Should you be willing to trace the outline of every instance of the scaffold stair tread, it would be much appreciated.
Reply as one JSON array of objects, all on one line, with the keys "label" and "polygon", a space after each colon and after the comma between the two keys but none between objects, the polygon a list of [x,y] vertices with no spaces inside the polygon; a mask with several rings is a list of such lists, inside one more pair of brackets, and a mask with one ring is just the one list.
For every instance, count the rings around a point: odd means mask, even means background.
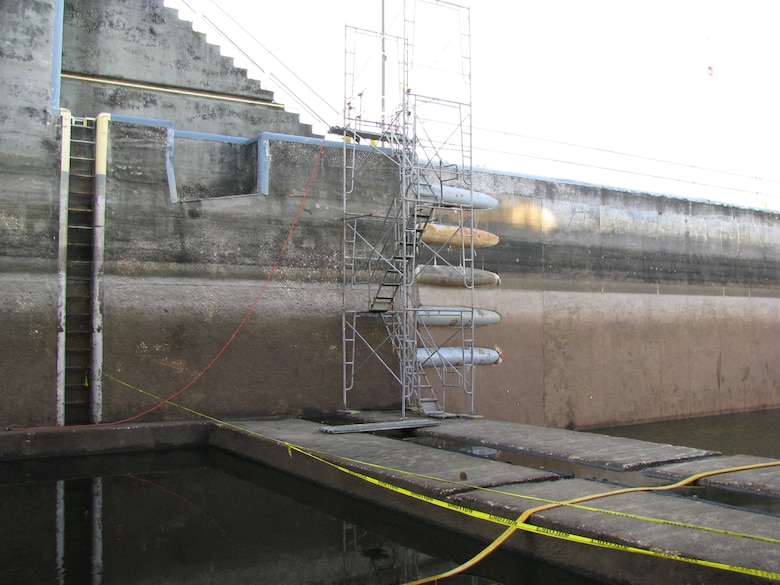
[{"label": "scaffold stair tread", "polygon": [[386,301],[388,300],[379,300],[375,299],[371,306],[371,312],[384,312],[389,311],[392,306],[392,300]]},{"label": "scaffold stair tread", "polygon": [[420,398],[419,401],[420,408],[425,415],[428,416],[443,414],[443,411],[440,406],[437,398],[433,397],[429,398]]}]

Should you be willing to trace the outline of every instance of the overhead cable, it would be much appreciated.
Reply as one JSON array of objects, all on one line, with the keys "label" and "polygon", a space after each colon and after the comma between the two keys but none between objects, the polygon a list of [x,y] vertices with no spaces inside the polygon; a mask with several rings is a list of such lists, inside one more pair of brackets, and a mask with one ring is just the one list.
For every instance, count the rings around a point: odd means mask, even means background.
[{"label": "overhead cable", "polygon": [[[585,145],[564,141],[544,138],[516,133],[502,131],[479,127],[475,127],[472,129],[497,134],[499,134],[510,137],[521,138],[583,149],[597,152],[601,152],[643,160],[684,167],[690,169],[712,172],[742,178],[746,178],[760,181],[770,183],[780,184],[778,180],[767,179],[760,177],[694,165],[687,163],[682,163],[663,159],[628,153],[618,151],[609,149]],[[505,154],[514,154],[508,152]]]}]

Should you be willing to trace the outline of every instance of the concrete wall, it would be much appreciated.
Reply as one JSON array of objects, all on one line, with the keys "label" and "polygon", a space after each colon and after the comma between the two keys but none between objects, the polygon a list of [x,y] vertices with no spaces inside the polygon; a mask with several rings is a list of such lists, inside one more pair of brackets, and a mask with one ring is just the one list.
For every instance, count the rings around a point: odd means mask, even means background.
[{"label": "concrete wall", "polygon": [[0,375],[4,388],[0,395],[0,418],[3,422],[32,420],[51,421],[54,416],[53,392],[55,377],[56,297],[57,205],[59,170],[58,146],[59,124],[49,114],[54,18],[53,1],[20,0],[0,4],[0,26],[3,40],[0,46],[0,69],[3,81],[0,85],[0,279]]},{"label": "concrete wall", "polygon": [[[476,304],[502,313],[501,324],[476,331],[480,346],[499,346],[504,352],[504,364],[478,369],[477,411],[487,417],[573,428],[686,417],[776,406],[780,397],[780,369],[776,364],[780,327],[778,315],[780,285],[779,214],[580,185],[551,182],[507,174],[481,173],[475,179],[475,187],[501,199],[499,208],[478,214],[477,225],[501,236],[498,247],[479,250],[475,265],[501,273],[500,287],[476,290]],[[457,304],[465,300],[463,293],[423,286],[420,293],[423,304]],[[466,409],[465,401],[451,400],[452,410]]]},{"label": "concrete wall", "polygon": [[234,67],[233,60],[222,56],[218,47],[207,43],[203,34],[193,32],[191,23],[178,19],[177,11],[163,7],[162,0],[137,1],[125,0],[73,0],[66,2],[63,39],[62,82],[62,106],[81,116],[94,116],[103,111],[114,113],[172,120],[177,127],[222,134],[245,135],[270,130],[294,134],[311,135],[311,127],[300,123],[297,115],[286,112],[282,106],[273,103],[273,93],[261,87],[258,81],[247,78],[246,70]]},{"label": "concrete wall", "polygon": [[[477,291],[477,305],[501,312],[501,325],[477,330],[477,344],[504,350],[504,364],[478,370],[477,412],[494,418],[573,428],[691,416],[777,406],[779,372],[775,360],[780,334],[777,312],[780,272],[772,251],[779,237],[776,214],[485,173],[476,179],[487,192],[488,181],[501,181],[500,191],[488,191],[502,202],[496,210],[480,213],[476,224],[502,236],[501,245],[479,251],[477,265],[501,273],[501,286]],[[113,123],[109,158],[105,324],[106,418],[120,419],[154,404],[139,388],[164,397],[186,384],[209,363],[262,292],[249,320],[225,354],[183,397],[185,405],[218,416],[264,415],[336,409],[341,406],[341,200],[341,149],[327,146],[316,163],[320,146],[284,140],[269,141],[269,194],[220,197],[171,203],[164,161],[164,131],[132,124]],[[396,167],[378,154],[362,153],[352,209],[382,214],[397,183]],[[396,407],[399,393],[386,373],[374,366],[349,395],[352,408]],[[462,292],[421,286],[421,300],[427,304],[459,304]],[[264,287],[305,194],[302,213],[270,282]],[[147,419],[179,418],[183,413],[167,406]],[[450,393],[448,406],[456,412],[468,407]],[[187,185],[187,172],[176,173],[176,185]]]},{"label": "concrete wall", "polygon": [[4,269],[9,270],[34,266],[50,268],[56,256],[57,181],[59,177],[58,138],[58,113],[52,120],[48,113],[51,95],[52,35],[54,19],[53,1],[22,0],[0,6],[0,14],[4,39],[0,51],[3,81],[0,85],[0,127],[2,131],[2,145],[0,153],[0,228],[2,235]]},{"label": "concrete wall", "polygon": [[[111,124],[107,210],[106,285],[105,305],[106,373],[140,388],[168,394],[187,383],[208,365],[248,312],[252,313],[227,351],[186,395],[186,405],[219,416],[262,415],[336,410],[342,403],[341,291],[342,237],[341,181],[342,149],[325,148],[318,160],[319,145],[274,140],[269,143],[269,195],[240,195],[170,203],[163,156],[165,131],[134,124]],[[357,179],[358,190],[376,194],[367,198],[373,209],[387,207],[391,185],[397,184],[397,170],[377,153],[363,153]],[[109,381],[105,398],[106,417],[117,419],[150,405],[150,398],[117,382]],[[371,391],[355,397],[352,408],[397,406],[397,390],[376,363],[363,374],[373,378]],[[182,417],[182,412],[170,408],[151,414],[150,419]],[[176,174],[176,185],[187,185],[187,172]],[[302,201],[303,205],[294,230],[290,230]]]},{"label": "concrete wall", "polygon": [[[780,333],[777,298],[691,294],[639,292],[590,292],[571,290],[528,290],[523,278],[503,276],[500,289],[478,292],[478,305],[502,312],[501,324],[477,331],[478,345],[502,347],[505,361],[500,365],[481,368],[477,373],[477,411],[485,417],[572,428],[584,428],[614,424],[689,417],[777,406],[780,387],[776,357]],[[423,302],[458,302],[457,296],[426,288],[422,295]],[[452,410],[465,409],[463,402],[452,401]]]},{"label": "concrete wall", "polygon": [[[78,116],[101,112],[168,121],[152,125],[117,116],[110,126],[107,191],[105,299],[105,420],[132,416],[157,402],[146,393],[167,397],[208,369],[177,401],[214,416],[292,414],[341,408],[342,149],[296,139],[232,142],[180,134],[189,131],[252,138],[266,131],[311,135],[295,118],[268,104],[229,103],[213,98],[63,78],[62,102]],[[487,416],[529,423],[580,428],[780,406],[780,366],[775,356],[780,338],[780,226],[775,213],[481,171],[475,178],[475,188],[499,198],[499,208],[476,215],[477,226],[500,235],[500,245],[479,251],[476,265],[500,273],[501,286],[477,291],[477,305],[502,313],[500,325],[477,330],[478,345],[502,347],[505,363],[478,370],[476,411]],[[45,116],[50,93],[53,2],[21,2],[3,9],[2,30],[19,36],[15,51],[0,55],[4,78],[3,132],[0,196],[0,313],[0,372],[8,389],[0,394],[1,425],[51,424],[54,416],[58,154],[58,124]],[[267,92],[225,65],[225,60],[159,2],[83,1],[65,3],[63,70],[103,79],[125,79],[267,99]],[[385,155],[361,151],[351,209],[383,214],[397,190],[398,170]],[[368,367],[349,399],[352,408],[398,407],[400,393],[384,370]],[[421,287],[422,301],[435,304],[460,302],[458,291]],[[190,417],[167,405],[147,416],[146,420]],[[248,313],[247,321],[223,353],[219,353]],[[172,62],[187,62],[168,80]],[[448,408],[463,409],[450,394]],[[268,194],[257,194],[264,179]]]}]

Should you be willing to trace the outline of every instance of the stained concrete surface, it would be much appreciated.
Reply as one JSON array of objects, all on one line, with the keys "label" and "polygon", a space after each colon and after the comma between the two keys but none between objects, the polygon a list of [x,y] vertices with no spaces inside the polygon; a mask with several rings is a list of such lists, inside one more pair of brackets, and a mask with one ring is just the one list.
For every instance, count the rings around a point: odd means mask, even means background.
[{"label": "stained concrete surface", "polygon": [[718,453],[682,446],[676,446],[588,433],[581,433],[558,429],[483,419],[474,420],[450,419],[442,421],[441,426],[417,430],[417,435],[453,441],[473,445],[478,445],[535,456],[578,463],[610,470],[628,471],[663,463],[712,456]]},{"label": "stained concrete surface", "polygon": [[[303,420],[285,419],[276,421],[231,421],[230,426],[217,425],[210,438],[210,445],[232,450],[229,434],[246,434],[258,441],[281,441],[311,449],[326,460],[358,470],[362,473],[426,494],[440,497],[477,488],[537,481],[553,481],[561,478],[558,474],[445,452],[368,434],[352,435],[334,435],[320,431],[320,425]],[[293,453],[291,457],[304,457],[298,453]]]},{"label": "stained concrete surface", "polygon": [[[586,291],[587,282],[570,281],[572,290],[550,290],[563,284],[503,273],[500,287],[474,290],[475,305],[501,313],[499,324],[475,329],[476,345],[502,348],[505,357],[501,365],[480,367],[475,373],[475,412],[485,418],[580,430],[603,426],[693,417],[729,411],[748,411],[772,406],[778,397],[777,362],[774,351],[780,341],[777,299],[732,295],[726,290],[678,287],[664,284],[647,288],[609,283],[590,282],[599,289]],[[455,305],[468,303],[468,293],[427,286],[419,288],[422,305]],[[448,391],[446,410],[457,413],[469,412],[468,399]]]}]

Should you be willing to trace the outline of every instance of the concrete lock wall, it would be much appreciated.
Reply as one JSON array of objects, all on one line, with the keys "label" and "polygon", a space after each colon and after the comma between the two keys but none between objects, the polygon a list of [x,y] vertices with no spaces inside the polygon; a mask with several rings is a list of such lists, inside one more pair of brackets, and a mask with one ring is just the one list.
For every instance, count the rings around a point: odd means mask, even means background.
[{"label": "concrete lock wall", "polygon": [[[476,291],[477,305],[502,313],[501,324],[478,330],[478,345],[503,348],[504,364],[478,369],[478,411],[487,417],[575,428],[685,417],[774,406],[778,399],[778,369],[775,358],[778,339],[778,214],[589,186],[535,180],[518,176],[479,173],[474,187],[500,198],[500,207],[478,217],[477,226],[500,235],[500,245],[479,252],[477,266],[501,273],[501,287]],[[458,293],[427,287],[420,293],[423,304],[454,304],[461,300]]]},{"label": "concrete lock wall", "polygon": [[[252,416],[334,410],[341,407],[342,148],[322,143],[294,116],[266,101],[273,98],[158,2],[82,1],[64,4],[62,104],[80,117],[110,112],[107,182],[104,296],[104,420],[119,420],[156,404],[144,391],[166,398],[206,369],[248,313],[246,323],[220,358],[176,401],[214,416]],[[477,345],[502,348],[505,362],[477,370],[476,412],[494,418],[553,426],[580,428],[780,406],[780,369],[775,354],[780,340],[778,218],[774,213],[483,171],[476,174],[474,188],[499,198],[499,208],[476,214],[476,226],[500,235],[500,245],[479,251],[475,266],[500,273],[501,286],[476,291],[476,305],[501,312],[501,324],[477,330]],[[3,318],[0,371],[8,389],[0,395],[0,423],[7,425],[52,424],[54,415],[59,124],[45,112],[52,91],[51,58],[55,2],[27,2],[6,8],[0,25],[20,49],[0,56],[4,74],[3,128],[21,124],[2,145],[0,310]],[[386,156],[362,149],[352,207],[369,213],[383,213],[398,190],[398,170]],[[401,392],[379,366],[370,367],[350,395],[351,408],[397,408]],[[421,286],[420,297],[427,304],[459,303],[462,292]],[[168,405],[147,416],[145,421],[191,417]],[[305,193],[302,211],[279,262],[275,264]],[[226,102],[219,94],[247,96],[256,101]],[[466,409],[451,393],[447,405],[454,411]],[[154,87],[164,82],[182,91],[171,93]],[[114,84],[116,80],[134,81],[133,87]]]},{"label": "concrete lock wall", "polygon": [[4,388],[0,395],[0,422],[51,421],[54,415],[53,391],[55,376],[56,303],[57,203],[59,169],[58,146],[59,124],[50,115],[54,12],[53,1],[21,0],[17,2],[4,2],[0,8],[0,24],[3,41],[0,59],[3,81],[0,85],[0,254],[0,373]]}]

